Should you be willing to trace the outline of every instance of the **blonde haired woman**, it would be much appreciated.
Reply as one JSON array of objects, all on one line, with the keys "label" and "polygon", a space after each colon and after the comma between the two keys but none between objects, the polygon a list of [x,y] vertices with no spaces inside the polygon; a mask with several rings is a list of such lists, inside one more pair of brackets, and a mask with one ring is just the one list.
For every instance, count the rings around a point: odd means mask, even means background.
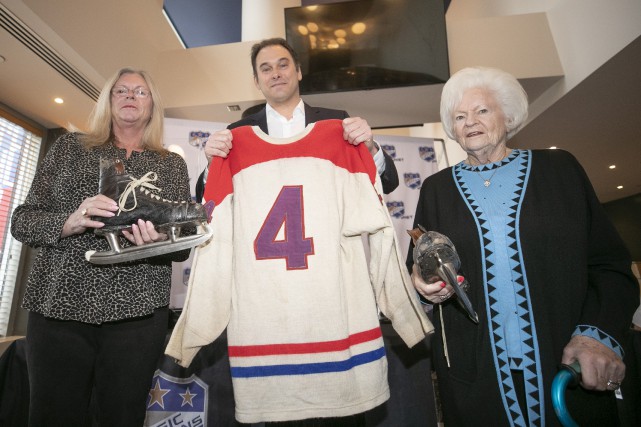
[{"label": "blonde haired woman", "polygon": [[[99,193],[100,159],[117,159],[131,176],[141,177],[151,171],[158,175],[154,185],[162,190],[162,198],[189,202],[190,196],[186,164],[181,157],[163,149],[163,110],[160,97],[149,75],[141,70],[122,68],[105,84],[92,114],[88,133],[71,132],[62,136],[53,144],[39,168],[25,203],[14,210],[11,231],[15,238],[30,246],[40,248],[28,281],[22,306],[29,311],[27,338],[27,360],[30,379],[30,426],[85,426],[94,418],[105,426],[142,426],[145,416],[146,400],[158,359],[162,352],[168,323],[168,309],[172,262],[187,259],[188,250],[128,263],[98,266],[85,261],[85,252],[110,250],[107,241],[93,232],[115,217],[119,207],[117,201]],[[121,245],[142,245],[167,238],[151,222],[142,218],[122,232]],[[96,413],[89,411],[92,392],[95,403]]]}]

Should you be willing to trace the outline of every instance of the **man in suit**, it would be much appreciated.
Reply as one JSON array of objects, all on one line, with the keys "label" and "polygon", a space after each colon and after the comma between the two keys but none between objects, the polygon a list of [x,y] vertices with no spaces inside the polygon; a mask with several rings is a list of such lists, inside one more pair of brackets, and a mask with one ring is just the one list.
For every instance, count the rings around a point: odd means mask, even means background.
[{"label": "man in suit", "polygon": [[[364,119],[357,117],[350,118],[346,111],[309,106],[300,99],[299,83],[302,77],[298,55],[284,39],[275,38],[261,41],[252,47],[251,58],[255,84],[265,97],[266,103],[259,111],[248,115],[244,113],[240,120],[229,125],[227,129],[215,132],[208,140],[205,146],[205,153],[209,162],[213,156],[226,157],[233,147],[231,129],[246,125],[257,126],[272,137],[289,137],[303,131],[308,124],[327,119],[343,119],[343,136],[348,143],[356,145],[365,143],[373,157],[382,180],[383,190],[386,194],[392,191],[399,185],[397,170],[392,159],[374,142],[371,129]],[[349,417],[324,420],[306,420],[294,422],[282,423],[283,426],[328,426],[339,425],[362,426],[366,423],[365,414],[358,414]],[[217,372],[217,382],[232,384],[228,365],[219,362],[213,369]],[[196,200],[201,203],[208,171],[207,167],[198,180],[196,186]],[[215,341],[220,345],[226,345],[226,337],[224,334]],[[228,419],[228,425],[237,425],[235,420]]]},{"label": "man in suit", "polygon": [[[229,125],[227,129],[215,132],[208,140],[205,146],[205,153],[209,162],[213,156],[226,157],[233,146],[231,129],[244,125],[257,126],[266,133],[275,137],[289,137],[303,131],[308,124],[327,119],[343,119],[344,139],[354,146],[364,142],[373,157],[381,180],[384,193],[391,193],[399,184],[397,170],[391,157],[384,152],[373,139],[372,130],[364,119],[357,117],[350,118],[346,111],[315,107],[305,104],[300,97],[299,82],[303,79],[297,54],[283,38],[274,38],[261,41],[252,47],[251,56],[255,84],[265,97],[267,106],[259,111]],[[200,176],[196,185],[196,200],[201,203],[208,170],[206,168]]]}]

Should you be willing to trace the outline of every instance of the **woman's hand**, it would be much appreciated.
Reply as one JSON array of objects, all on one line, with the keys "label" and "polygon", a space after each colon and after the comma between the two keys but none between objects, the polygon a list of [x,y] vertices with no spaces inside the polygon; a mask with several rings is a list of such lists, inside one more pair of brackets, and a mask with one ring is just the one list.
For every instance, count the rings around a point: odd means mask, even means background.
[{"label": "woman's hand", "polygon": [[623,362],[614,351],[598,341],[590,337],[579,335],[574,335],[564,349],[561,363],[569,365],[578,360],[581,370],[581,383],[582,387],[588,390],[610,391],[618,389],[625,376],[625,366]]},{"label": "woman's hand", "polygon": [[[419,294],[432,303],[441,303],[447,300],[455,294],[454,289],[443,281],[439,281],[431,283],[426,283],[421,277],[416,263],[413,267],[411,277],[413,285]],[[457,282],[462,283],[464,279],[463,276],[457,276]]]},{"label": "woman's hand", "polygon": [[167,234],[157,232],[154,226],[150,221],[146,221],[139,219],[137,223],[132,225],[131,231],[123,230],[122,231],[123,236],[129,240],[133,244],[138,246],[154,242],[167,240],[168,238]]},{"label": "woman's hand", "polygon": [[64,238],[76,234],[80,234],[86,231],[87,228],[100,228],[104,226],[104,223],[90,219],[93,217],[113,217],[118,209],[117,203],[113,200],[99,193],[98,195],[85,199],[78,207],[67,219],[63,227],[60,238]]}]

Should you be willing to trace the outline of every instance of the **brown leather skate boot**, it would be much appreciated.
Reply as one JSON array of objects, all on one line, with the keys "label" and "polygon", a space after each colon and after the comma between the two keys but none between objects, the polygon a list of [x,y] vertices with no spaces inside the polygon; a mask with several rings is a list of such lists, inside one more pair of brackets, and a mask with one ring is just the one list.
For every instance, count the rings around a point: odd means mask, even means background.
[{"label": "brown leather skate boot", "polygon": [[[92,216],[92,218],[105,224],[104,228],[94,229],[95,233],[105,237],[111,247],[111,251],[86,251],[85,258],[90,262],[96,264],[111,264],[151,257],[194,247],[209,240],[212,233],[207,221],[210,213],[202,205],[191,202],[180,202],[163,199],[156,194],[160,189],[151,183],[157,180],[156,172],[149,172],[138,180],[126,173],[122,161],[118,159],[101,159],[99,192],[118,202],[119,209],[114,217],[109,218]],[[137,246],[121,247],[118,236],[121,230],[130,228],[139,219],[151,221],[157,229],[167,234],[168,239]],[[186,224],[200,225],[196,234],[180,237],[181,227]]]}]

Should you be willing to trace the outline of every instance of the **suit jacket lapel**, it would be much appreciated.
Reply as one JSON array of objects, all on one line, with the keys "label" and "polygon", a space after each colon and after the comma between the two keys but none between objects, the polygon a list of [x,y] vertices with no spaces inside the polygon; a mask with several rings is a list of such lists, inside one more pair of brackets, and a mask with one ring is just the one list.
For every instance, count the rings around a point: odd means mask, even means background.
[{"label": "suit jacket lapel", "polygon": [[319,110],[315,108],[304,102],[305,120],[305,126],[309,125],[310,123],[314,123],[319,120],[317,117],[318,111]]},{"label": "suit jacket lapel", "polygon": [[266,113],[266,109],[262,110],[256,114],[256,116],[252,125],[255,126],[257,125],[265,134],[269,134],[268,129]]}]

